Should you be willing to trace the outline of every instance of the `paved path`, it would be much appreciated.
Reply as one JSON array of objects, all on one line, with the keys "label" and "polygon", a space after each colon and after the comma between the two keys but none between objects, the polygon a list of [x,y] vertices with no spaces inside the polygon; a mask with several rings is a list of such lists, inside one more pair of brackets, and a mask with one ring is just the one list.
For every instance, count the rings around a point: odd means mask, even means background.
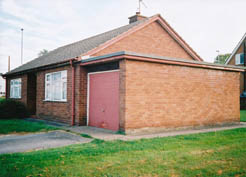
[{"label": "paved path", "polygon": [[116,133],[109,130],[102,129],[93,127],[81,126],[74,126],[72,127],[66,126],[62,128],[69,130],[73,132],[84,134],[88,134],[92,136],[94,138],[105,140],[118,140],[116,139],[128,141],[130,140],[134,140],[146,138],[163,137],[173,136],[182,135],[193,134],[202,133],[219,131],[226,130],[234,129],[239,128],[246,128],[246,123],[241,122],[240,124],[235,125],[207,128],[196,129],[182,130],[171,131],[159,133],[155,133],[142,135],[126,135],[116,134]]},{"label": "paved path", "polygon": [[62,129],[69,130],[69,131],[81,134],[87,134],[93,137],[94,138],[100,139],[108,141],[120,139],[118,140],[125,140],[125,141],[141,139],[145,138],[164,137],[182,135],[194,134],[201,133],[211,132],[241,128],[246,128],[246,122],[241,122],[240,124],[228,125],[226,126],[208,127],[194,129],[180,130],[169,131],[160,133],[151,133],[143,135],[128,135],[116,134],[115,132],[108,130],[94,127],[84,126],[71,126],[64,124],[59,123],[59,124],[47,121],[44,121],[30,118],[26,120],[33,121],[40,121],[57,127]]},{"label": "paved path", "polygon": [[87,143],[91,141],[91,139],[81,137],[81,136],[66,132],[62,131],[51,131],[53,132],[36,133],[32,134],[20,135],[10,135],[0,136],[0,154],[6,153],[23,152],[35,150],[51,148],[64,146],[79,143]]}]

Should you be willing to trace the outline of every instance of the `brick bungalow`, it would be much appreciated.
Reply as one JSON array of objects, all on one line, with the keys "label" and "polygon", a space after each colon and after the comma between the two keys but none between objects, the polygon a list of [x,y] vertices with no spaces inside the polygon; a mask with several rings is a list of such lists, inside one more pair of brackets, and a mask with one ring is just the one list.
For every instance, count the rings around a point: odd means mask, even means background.
[{"label": "brick bungalow", "polygon": [[240,74],[244,69],[243,67],[221,65],[203,62],[201,58],[173,29],[159,14],[151,17],[144,17],[138,13],[129,18],[130,24],[86,39],[56,49],[17,68],[3,75],[6,80],[6,92],[7,98],[17,99],[25,103],[30,111],[36,118],[69,123],[73,125],[86,125],[110,129],[115,131],[121,130],[127,133],[146,131],[161,131],[170,129],[233,123],[239,122],[239,91],[240,84],[239,80]]}]

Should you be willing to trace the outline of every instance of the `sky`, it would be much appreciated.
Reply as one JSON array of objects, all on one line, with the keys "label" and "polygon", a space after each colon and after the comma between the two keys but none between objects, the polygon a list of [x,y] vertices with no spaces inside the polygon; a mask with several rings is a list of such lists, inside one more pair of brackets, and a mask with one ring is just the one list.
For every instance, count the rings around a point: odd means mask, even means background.
[{"label": "sky", "polygon": [[[24,28],[23,37],[23,64],[37,57],[38,53],[43,49],[52,50],[58,47],[122,26],[128,24],[128,18],[136,13],[138,6],[138,0],[51,0],[0,0],[0,73],[7,72],[8,55],[11,57],[11,70],[21,65],[21,28]],[[245,10],[246,4],[246,0],[143,0],[147,7],[141,6],[141,14],[145,16],[151,16],[159,13],[194,50],[207,62],[212,62],[217,55],[216,49],[220,54],[227,53],[231,53],[246,31]],[[4,80],[0,77],[0,91],[5,90]]]}]

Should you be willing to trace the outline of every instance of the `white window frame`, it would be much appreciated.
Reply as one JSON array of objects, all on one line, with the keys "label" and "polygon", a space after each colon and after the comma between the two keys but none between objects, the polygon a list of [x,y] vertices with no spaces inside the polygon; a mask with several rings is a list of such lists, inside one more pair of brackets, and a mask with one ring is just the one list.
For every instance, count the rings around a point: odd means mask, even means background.
[{"label": "white window frame", "polygon": [[[67,100],[67,70],[62,70],[64,71],[53,72],[45,74],[45,97],[44,101],[64,102],[68,101]],[[60,92],[60,98],[58,99],[54,97],[58,95],[53,94],[55,93],[56,86],[61,87],[58,89],[62,89],[58,92]],[[57,81],[59,82],[54,81],[54,75],[57,75],[55,74],[60,74],[61,76],[60,81]],[[65,90],[64,87],[64,83],[65,85]],[[48,79],[49,76],[49,81]],[[49,84],[49,88],[48,86]],[[63,96],[65,95],[65,97]],[[64,93],[65,91],[65,94]]]},{"label": "white window frame", "polygon": [[238,53],[240,54],[236,54],[235,57],[235,64],[237,65],[244,64],[244,62],[241,63],[241,55],[244,53]]},{"label": "white window frame", "polygon": [[21,91],[22,83],[21,78],[16,78],[18,79],[14,79],[10,80],[10,98],[19,99],[21,99]]}]

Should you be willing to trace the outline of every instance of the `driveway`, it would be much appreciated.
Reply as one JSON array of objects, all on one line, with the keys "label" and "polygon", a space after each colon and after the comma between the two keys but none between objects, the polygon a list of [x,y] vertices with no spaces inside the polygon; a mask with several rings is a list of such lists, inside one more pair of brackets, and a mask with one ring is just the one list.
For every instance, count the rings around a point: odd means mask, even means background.
[{"label": "driveway", "polygon": [[37,133],[33,134],[21,135],[14,135],[0,136],[0,154],[7,153],[23,152],[35,150],[51,148],[64,146],[73,144],[82,143],[87,143],[91,141],[91,139],[81,137],[81,136],[66,132],[62,131],[53,131],[51,132]]}]

